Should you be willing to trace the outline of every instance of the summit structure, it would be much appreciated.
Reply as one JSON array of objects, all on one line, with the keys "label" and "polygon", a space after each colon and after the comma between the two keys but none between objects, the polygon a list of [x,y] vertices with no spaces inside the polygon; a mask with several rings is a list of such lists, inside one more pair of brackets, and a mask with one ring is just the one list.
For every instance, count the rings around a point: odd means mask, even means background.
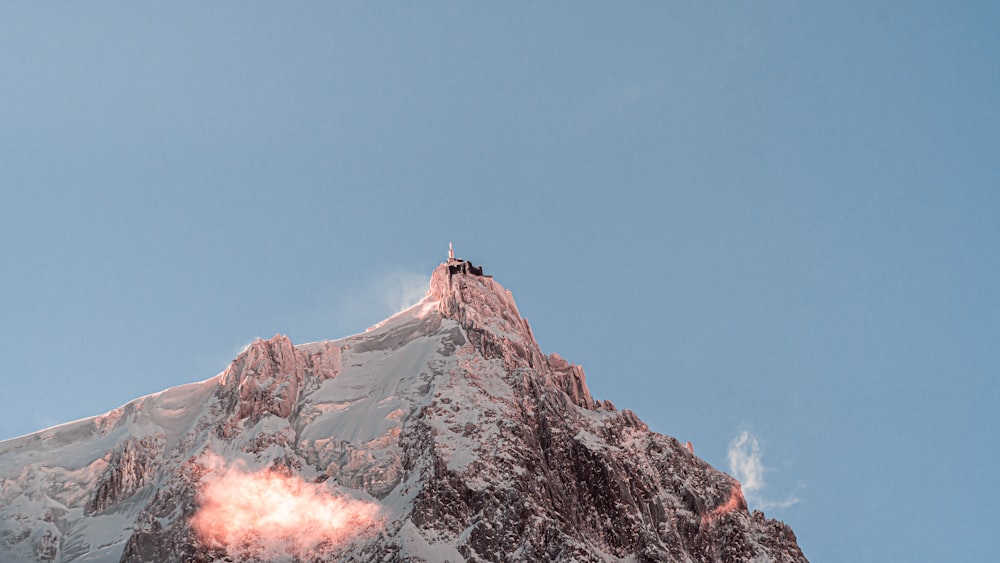
[{"label": "summit structure", "polygon": [[483,271],[482,267],[474,266],[471,261],[456,258],[454,252],[451,242],[449,244],[449,255],[448,260],[446,263],[450,274],[462,274],[480,276],[490,278],[493,276],[486,276]]},{"label": "summit structure", "polygon": [[363,333],[338,340],[295,345],[282,335],[254,342],[218,376],[141,398],[108,413],[0,443],[0,561],[270,561],[497,562],[806,561],[789,526],[748,510],[738,482],[700,459],[673,438],[651,432],[636,414],[591,397],[582,368],[555,354],[543,354],[509,292],[473,263],[455,258],[450,245],[448,260],[435,268],[424,300]]}]

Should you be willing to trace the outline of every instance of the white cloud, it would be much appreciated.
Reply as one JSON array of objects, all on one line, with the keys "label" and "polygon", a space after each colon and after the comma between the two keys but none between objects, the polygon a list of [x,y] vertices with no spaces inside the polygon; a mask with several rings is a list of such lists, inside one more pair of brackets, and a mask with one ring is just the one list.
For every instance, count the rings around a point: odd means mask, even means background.
[{"label": "white cloud", "polygon": [[420,301],[428,291],[430,280],[428,275],[397,271],[372,275],[370,278],[358,280],[360,285],[340,291],[339,298],[330,313],[345,330],[355,330],[359,327],[370,326],[406,309]]},{"label": "white cloud", "polygon": [[390,310],[392,314],[402,311],[419,302],[425,296],[429,287],[430,279],[427,275],[405,272],[392,272],[384,275],[378,282],[376,288],[380,302]]},{"label": "white cloud", "polygon": [[762,461],[762,455],[759,441],[754,435],[747,431],[741,431],[729,445],[728,456],[730,471],[736,479],[740,481],[744,495],[748,503],[754,508],[763,509],[788,507],[800,501],[796,495],[797,489],[791,493],[783,500],[777,500],[766,498],[764,491],[766,485],[764,476],[767,470]]},{"label": "white cloud", "polygon": [[731,472],[740,481],[745,494],[755,493],[763,487],[764,483],[763,474],[764,470],[760,455],[759,441],[747,431],[743,431],[729,444],[728,457]]}]

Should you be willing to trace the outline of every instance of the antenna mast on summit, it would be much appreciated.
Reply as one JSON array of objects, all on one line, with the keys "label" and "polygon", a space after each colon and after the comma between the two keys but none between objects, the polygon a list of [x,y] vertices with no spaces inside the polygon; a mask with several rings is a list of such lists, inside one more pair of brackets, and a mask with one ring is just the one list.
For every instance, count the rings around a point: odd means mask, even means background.
[{"label": "antenna mast on summit", "polygon": [[453,249],[452,244],[453,243],[449,242],[449,260],[454,260],[455,258]]}]

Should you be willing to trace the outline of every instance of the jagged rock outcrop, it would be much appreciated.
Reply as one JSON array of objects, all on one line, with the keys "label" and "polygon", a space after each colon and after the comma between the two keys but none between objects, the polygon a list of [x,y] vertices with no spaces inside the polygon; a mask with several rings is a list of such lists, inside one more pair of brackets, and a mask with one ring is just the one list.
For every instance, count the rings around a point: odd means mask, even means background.
[{"label": "jagged rock outcrop", "polygon": [[[805,561],[790,527],[748,510],[738,482],[704,462],[674,438],[651,432],[636,414],[591,397],[582,369],[555,354],[543,355],[509,292],[469,262],[452,259],[435,270],[424,301],[358,335],[339,340],[294,346],[284,335],[252,343],[219,377],[145,397],[109,414],[0,443],[0,560],[116,561],[349,560],[358,561]],[[328,494],[377,508],[377,517],[350,533],[268,543],[261,531],[248,531],[238,545],[223,542],[194,527],[209,485],[234,472],[239,475],[263,475],[308,491],[311,502]]]},{"label": "jagged rock outcrop", "polygon": [[134,439],[129,439],[124,442],[123,446],[112,454],[107,469],[98,484],[93,498],[84,511],[89,514],[103,511],[122,501],[150,483],[155,476],[158,455],[162,449],[162,436],[157,435]]},{"label": "jagged rock outcrop", "polygon": [[299,392],[303,382],[305,363],[301,355],[297,354],[291,342],[286,336],[277,335],[269,341],[258,340],[252,343],[247,349],[230,367],[225,374],[223,384],[237,380],[239,405],[238,415],[240,419],[251,418],[255,420],[268,413],[284,418],[289,418],[297,401]]}]

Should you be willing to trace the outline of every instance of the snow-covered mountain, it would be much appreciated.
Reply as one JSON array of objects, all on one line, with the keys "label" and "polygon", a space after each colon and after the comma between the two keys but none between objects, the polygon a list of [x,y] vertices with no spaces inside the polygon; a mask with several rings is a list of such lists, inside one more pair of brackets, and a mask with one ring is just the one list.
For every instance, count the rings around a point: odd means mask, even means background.
[{"label": "snow-covered mountain", "polygon": [[0,443],[0,561],[236,561],[805,561],[790,527],[747,509],[738,481],[708,465],[673,438],[651,432],[634,413],[591,398],[582,369],[555,355],[543,355],[508,291],[469,262],[451,258],[435,270],[423,301],[354,337],[295,346],[284,335],[254,342],[217,377],[143,397],[111,412]]}]

